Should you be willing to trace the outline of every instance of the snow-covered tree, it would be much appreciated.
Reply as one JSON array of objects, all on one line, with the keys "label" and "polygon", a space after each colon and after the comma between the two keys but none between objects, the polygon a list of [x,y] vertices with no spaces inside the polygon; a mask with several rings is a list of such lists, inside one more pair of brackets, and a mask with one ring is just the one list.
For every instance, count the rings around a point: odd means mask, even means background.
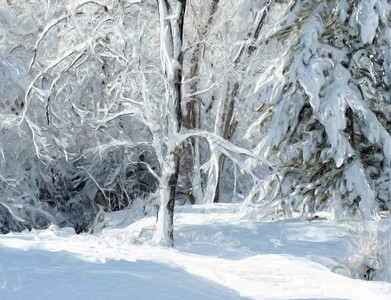
[{"label": "snow-covered tree", "polygon": [[299,1],[290,3],[290,10],[283,28],[274,37],[278,39],[289,39],[289,48],[278,63],[281,67],[277,72],[273,69],[260,78],[255,95],[264,114],[263,120],[271,118],[265,125],[269,129],[256,148],[257,153],[264,153],[275,160],[279,171],[270,175],[257,199],[280,199],[272,205],[268,200],[264,208],[268,209],[275,205],[278,213],[288,218],[295,215],[311,217],[315,212],[331,208],[337,218],[354,215],[359,211],[365,219],[376,218],[378,210],[389,210],[390,164],[390,143],[388,79],[388,68],[385,59],[389,50],[389,43],[386,36],[389,29],[388,15],[390,7],[386,1]]},{"label": "snow-covered tree", "polygon": [[289,218],[296,217],[313,218],[321,211],[331,212],[337,219],[359,215],[365,219],[377,218],[379,210],[390,210],[391,118],[389,88],[391,79],[389,5],[386,0],[354,1],[281,0],[211,1],[195,0],[93,1],[89,0],[23,1],[1,1],[0,26],[0,112],[1,116],[0,157],[0,223],[2,232],[49,225],[72,226],[78,231],[92,230],[104,212],[126,208],[140,211],[140,216],[155,208],[158,215],[154,243],[173,245],[173,217],[175,200],[185,197],[191,204],[243,200],[243,210],[252,217]]}]

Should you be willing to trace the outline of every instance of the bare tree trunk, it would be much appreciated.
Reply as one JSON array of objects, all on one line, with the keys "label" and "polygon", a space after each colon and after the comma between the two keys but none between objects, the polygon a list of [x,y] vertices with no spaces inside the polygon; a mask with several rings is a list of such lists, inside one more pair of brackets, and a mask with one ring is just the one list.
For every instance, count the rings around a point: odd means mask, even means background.
[{"label": "bare tree trunk", "polygon": [[[216,121],[216,125],[224,126],[224,129],[222,133],[222,137],[230,141],[235,130],[236,129],[237,123],[234,118],[234,111],[235,99],[237,96],[240,83],[236,82],[230,94],[230,87],[228,90],[227,99],[230,99],[229,103],[228,113],[223,112],[221,117],[220,124],[217,124],[218,120]],[[255,29],[254,33],[250,32],[247,36],[252,37],[252,41],[253,43],[246,47],[243,47],[235,60],[235,64],[239,64],[242,59],[244,54],[246,54],[246,59],[250,58],[253,54],[256,49],[255,45],[259,37],[260,33],[265,21],[271,5],[273,1],[268,1],[262,12],[261,17]],[[218,158],[218,166],[215,172],[216,182],[213,200],[214,203],[219,202],[221,177],[224,167],[226,155],[221,154]],[[224,106],[223,110],[226,110],[226,106]],[[228,88],[230,83],[228,81]]]},{"label": "bare tree trunk", "polygon": [[173,247],[174,243],[174,226],[173,222],[175,201],[176,189],[178,179],[179,169],[179,155],[180,151],[178,146],[176,148],[173,155],[174,171],[170,174],[167,172],[162,175],[159,189],[160,205],[157,218],[156,230],[153,238],[153,242],[157,244],[161,244],[166,246]]},{"label": "bare tree trunk", "polygon": [[[192,204],[199,202],[204,198],[203,193],[201,179],[201,153],[199,137],[191,137],[186,141],[184,143],[181,156],[185,180],[186,192],[191,205]],[[182,115],[182,121],[184,126],[189,129],[199,129],[201,125],[201,101],[197,96],[193,96],[186,104],[186,115]],[[190,61],[191,65],[189,78],[192,83],[191,84],[189,90],[191,94],[196,93],[198,85],[198,80],[197,78],[201,56],[202,44],[198,43],[193,52]],[[219,0],[213,0],[210,6],[208,21],[200,31],[199,38],[201,42],[207,34],[212,23],[219,4]]]},{"label": "bare tree trunk", "polygon": [[179,169],[180,146],[177,140],[177,135],[181,128],[182,77],[183,57],[182,51],[184,18],[186,5],[186,0],[176,1],[158,0],[161,27],[160,31],[161,39],[161,43],[160,47],[162,67],[167,82],[165,100],[167,103],[167,112],[162,125],[165,126],[164,130],[166,134],[162,139],[161,143],[166,145],[166,150],[161,149],[161,159],[160,163],[162,172],[159,184],[159,197],[160,202],[156,226],[156,230],[153,239],[154,243],[172,247],[174,243],[173,226],[173,221],[175,201],[176,187],[178,179]]},{"label": "bare tree trunk", "polygon": [[[222,136],[229,141],[230,141],[232,137],[237,125],[237,121],[235,121],[234,117],[235,101],[235,97],[237,97],[239,85],[240,84],[236,83],[235,84],[232,91],[229,97],[231,99],[230,102],[228,112],[225,116],[225,120],[223,120],[224,128]],[[218,166],[217,181],[214,196],[213,202],[215,203],[219,202],[221,177],[224,166],[226,156],[224,154],[220,154],[218,161]]]}]

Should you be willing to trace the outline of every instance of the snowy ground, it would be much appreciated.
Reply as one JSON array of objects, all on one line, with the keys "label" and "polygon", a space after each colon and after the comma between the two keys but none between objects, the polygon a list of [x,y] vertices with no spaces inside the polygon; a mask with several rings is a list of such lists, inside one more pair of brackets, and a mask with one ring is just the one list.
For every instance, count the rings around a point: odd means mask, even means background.
[{"label": "snowy ground", "polygon": [[[346,273],[354,257],[351,251],[352,232],[359,228],[350,224],[336,225],[324,220],[257,223],[241,219],[236,206],[221,204],[213,207],[179,207],[175,219],[175,249],[167,249],[146,244],[153,232],[154,218],[146,218],[134,223],[127,222],[125,212],[114,213],[106,217],[107,226],[94,235],[85,234],[77,235],[70,229],[59,229],[53,226],[47,230],[0,235],[0,299],[391,299],[391,284],[384,281],[364,281],[340,275]],[[382,235],[386,240],[390,238],[390,222],[388,218],[387,231]],[[383,279],[390,282],[389,269],[382,273]],[[388,260],[386,267],[391,266]]]}]

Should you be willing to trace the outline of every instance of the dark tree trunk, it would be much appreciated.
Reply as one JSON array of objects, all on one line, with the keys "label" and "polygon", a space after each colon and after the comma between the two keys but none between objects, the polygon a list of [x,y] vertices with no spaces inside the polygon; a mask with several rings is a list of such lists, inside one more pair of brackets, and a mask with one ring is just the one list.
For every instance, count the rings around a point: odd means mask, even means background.
[{"label": "dark tree trunk", "polygon": [[[227,99],[230,99],[229,104],[228,112],[225,116],[225,120],[223,119],[224,128],[222,136],[226,139],[230,141],[235,130],[237,125],[237,121],[235,121],[234,115],[234,111],[235,99],[237,96],[240,83],[236,82],[233,87],[231,92],[229,87],[228,90]],[[243,55],[247,52],[246,58],[250,58],[256,49],[255,44],[259,38],[260,33],[263,26],[272,3],[269,0],[255,29],[254,33],[250,32],[247,36],[252,36],[252,42],[254,45],[247,46],[247,51],[245,51],[246,46],[242,48],[239,53],[234,62],[237,64],[243,59]],[[215,196],[213,202],[215,203],[219,202],[220,190],[220,185],[222,173],[224,168],[225,160],[226,156],[222,153],[219,158],[218,165],[218,175],[215,193]]]},{"label": "dark tree trunk", "polygon": [[[185,180],[186,194],[191,204],[195,204],[197,199],[193,191],[201,186],[194,187],[194,178],[196,172],[200,172],[200,170],[195,168],[196,166],[195,160],[200,161],[200,146],[198,142],[199,137],[190,137],[186,142],[185,140],[182,150],[182,163]],[[195,129],[200,128],[201,122],[201,101],[197,96],[193,96],[186,104],[187,115],[182,115],[182,124],[188,129]],[[197,92],[198,78],[197,80],[201,51],[202,47],[200,43],[196,45],[190,60],[191,65],[189,77],[192,82],[189,89],[191,94]],[[205,25],[200,31],[200,35],[199,39],[202,40],[208,32],[218,8],[219,0],[213,0],[209,12],[209,16]],[[201,173],[197,174],[198,178],[201,178]],[[196,183],[200,185],[200,182]]]},{"label": "dark tree trunk", "polygon": [[[237,121],[234,119],[235,99],[237,96],[239,87],[239,83],[235,83],[231,91],[229,87],[228,92],[227,99],[230,99],[228,109],[228,113],[224,115],[223,124],[224,124],[223,135],[222,133],[223,138],[230,141],[233,135],[237,125]],[[224,166],[226,156],[222,153],[219,158],[218,165],[218,174],[216,187],[215,194],[213,201],[215,203],[219,202],[220,190],[220,185],[222,173]]]}]

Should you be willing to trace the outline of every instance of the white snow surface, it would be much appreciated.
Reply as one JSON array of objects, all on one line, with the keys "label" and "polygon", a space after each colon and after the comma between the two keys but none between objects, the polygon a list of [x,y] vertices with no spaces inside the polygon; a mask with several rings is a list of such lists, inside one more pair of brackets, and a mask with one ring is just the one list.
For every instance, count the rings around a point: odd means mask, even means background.
[{"label": "white snow surface", "polygon": [[[175,247],[171,249],[148,244],[148,240],[152,237],[155,217],[147,217],[133,223],[127,220],[127,211],[106,214],[103,227],[94,234],[75,234],[72,228],[59,229],[53,226],[45,230],[0,235],[0,299],[378,299],[391,299],[391,284],[385,281],[365,281],[346,277],[330,270],[342,265],[349,255],[348,250],[350,225],[341,223],[336,224],[326,220],[301,221],[255,222],[241,218],[239,206],[226,204],[204,206],[178,207],[175,216]],[[388,221],[388,239],[390,225]]]}]

